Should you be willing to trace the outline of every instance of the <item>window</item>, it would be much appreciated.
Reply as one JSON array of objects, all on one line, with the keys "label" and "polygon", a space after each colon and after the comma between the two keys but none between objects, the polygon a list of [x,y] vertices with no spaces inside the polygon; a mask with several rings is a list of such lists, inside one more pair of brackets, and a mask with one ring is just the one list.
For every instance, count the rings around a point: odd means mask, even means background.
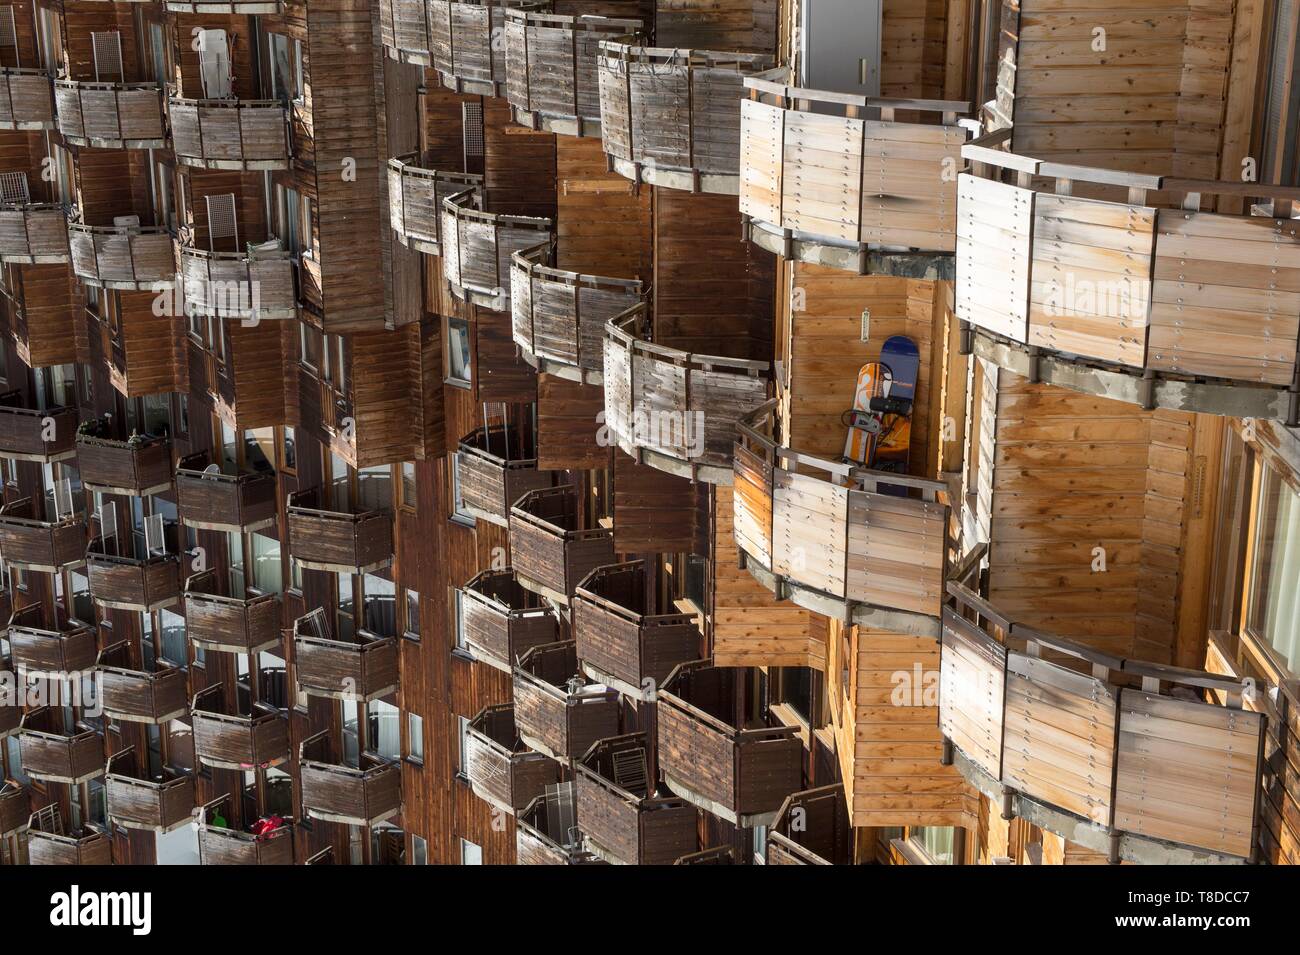
[{"label": "window", "polygon": [[299,359],[301,364],[310,371],[314,373],[319,373],[324,363],[324,337],[321,331],[305,322],[299,322],[299,342],[300,346]]},{"label": "window", "polygon": [[289,101],[301,101],[303,93],[302,49],[300,41],[283,35],[271,33],[267,35],[267,40],[271,98]]},{"label": "window", "polygon": [[461,845],[461,865],[483,865],[482,848],[476,844],[462,838],[460,841]]},{"label": "window", "polygon": [[368,750],[384,759],[395,760],[400,759],[400,712],[395,706],[382,700],[373,700],[367,706],[367,714]]},{"label": "window", "polygon": [[445,332],[447,360],[444,371],[447,382],[460,387],[469,387],[472,381],[472,372],[470,348],[470,327],[467,319],[448,316],[445,320]]},{"label": "window", "polygon": [[476,517],[467,510],[463,497],[458,464],[460,455],[456,452],[451,452],[448,456],[448,473],[451,484],[452,520],[465,526],[474,527],[476,523]]},{"label": "window", "polygon": [[295,429],[291,426],[284,426],[283,431],[283,469],[291,473],[296,473],[296,436]]},{"label": "window", "polygon": [[357,502],[363,510],[386,510],[391,508],[393,503],[392,470],[390,466],[382,465],[357,470]]},{"label": "window", "polygon": [[469,656],[469,650],[466,644],[465,636],[464,607],[464,592],[457,588],[452,588],[451,593],[452,631],[455,639],[454,650]]},{"label": "window", "polygon": [[399,489],[401,506],[412,511],[416,509],[417,501],[416,467],[414,462],[403,462],[400,466],[400,478]]},{"label": "window", "polygon": [[411,834],[412,841],[411,864],[416,865],[428,865],[427,848],[427,841],[423,838],[417,835]]},{"label": "window", "polygon": [[160,641],[161,656],[170,663],[182,669],[186,669],[188,665],[185,622],[185,617],[165,608],[159,611],[160,617]]},{"label": "window", "polygon": [[408,757],[412,761],[423,764],[424,756],[423,718],[415,713],[407,713]]},{"label": "window", "polygon": [[1300,589],[1295,584],[1300,578],[1300,493],[1285,484],[1277,471],[1266,465],[1261,473],[1249,572],[1249,596],[1246,620],[1248,632],[1276,652],[1277,661],[1294,675],[1300,671]]},{"label": "window", "polygon": [[274,593],[278,594],[283,592],[283,578],[281,554],[281,543],[277,540],[255,532],[249,535],[251,545],[253,573],[252,572],[253,585],[260,593]]},{"label": "window", "polygon": [[418,639],[420,632],[419,605],[419,595],[417,591],[407,589],[405,593],[403,631],[407,635]]},{"label": "window", "polygon": [[957,829],[950,827],[917,827],[911,831],[911,841],[920,847],[929,858],[932,864],[947,865],[957,864]]},{"label": "window", "polygon": [[470,725],[470,719],[458,716],[458,752],[457,775],[462,779],[467,779],[468,761],[468,733]]}]

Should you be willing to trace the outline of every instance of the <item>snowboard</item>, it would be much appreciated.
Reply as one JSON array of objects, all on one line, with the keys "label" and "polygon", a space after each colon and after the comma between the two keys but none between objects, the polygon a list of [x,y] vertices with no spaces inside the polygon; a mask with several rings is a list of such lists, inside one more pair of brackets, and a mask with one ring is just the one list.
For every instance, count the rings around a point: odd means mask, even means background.
[{"label": "snowboard", "polygon": [[[910,451],[911,417],[919,367],[919,352],[915,342],[904,336],[892,336],[884,342],[879,362],[889,369],[891,384],[886,394],[873,400],[872,411],[880,416],[881,427],[872,448],[873,454],[868,458],[867,465],[871,469],[904,474],[908,472]],[[882,486],[883,492],[905,496],[906,488]]]},{"label": "snowboard", "polygon": [[855,388],[853,408],[843,414],[842,419],[848,430],[843,457],[844,462],[865,466],[875,452],[875,447],[881,428],[880,416],[871,410],[873,400],[885,396],[889,390],[889,371],[882,363],[872,362],[861,367]]}]

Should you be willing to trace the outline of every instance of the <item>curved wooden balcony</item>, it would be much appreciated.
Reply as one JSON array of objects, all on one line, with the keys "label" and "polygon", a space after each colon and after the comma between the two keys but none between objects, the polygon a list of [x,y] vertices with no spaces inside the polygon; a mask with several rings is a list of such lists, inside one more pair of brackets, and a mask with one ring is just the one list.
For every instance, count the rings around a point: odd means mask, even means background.
[{"label": "curved wooden balcony", "polygon": [[[0,782],[0,839],[26,831],[30,821],[30,799],[26,789],[14,783]],[[17,711],[16,707],[5,707],[5,709]]]},{"label": "curved wooden balcony", "polygon": [[31,498],[20,498],[0,506],[0,555],[9,566],[51,573],[85,564],[87,544],[85,515],[74,514],[64,518],[51,521],[34,519]]},{"label": "curved wooden balcony", "polygon": [[81,673],[89,674],[96,664],[97,646],[94,624],[60,616],[54,627],[47,626],[44,608],[39,604],[31,604],[13,613],[9,620],[7,633],[10,649],[10,663],[16,671],[30,675],[55,679],[67,674]]},{"label": "curved wooden balcony", "polygon": [[943,596],[948,520],[947,488],[943,483],[857,467],[808,455],[781,446],[772,439],[774,400],[745,417],[738,426],[734,462],[734,532],[742,563],[752,576],[775,594],[827,616],[875,628],[937,637]]},{"label": "curved wooden balcony", "polygon": [[164,0],[165,10],[170,13],[232,15],[261,15],[272,16],[283,12],[284,6],[282,0]]},{"label": "curved wooden balcony", "polygon": [[300,690],[310,695],[324,698],[364,702],[388,696],[398,690],[399,650],[396,636],[381,636],[364,629],[358,630],[351,639],[336,638],[331,634],[324,609],[316,608],[294,622],[294,647],[295,677]]},{"label": "curved wooden balcony", "polygon": [[497,97],[503,94],[506,81],[506,59],[501,39],[507,10],[544,10],[550,5],[546,0],[426,0],[431,44],[431,63],[446,87],[457,92]]},{"label": "curved wooden balcony", "polygon": [[680,797],[656,795],[649,767],[647,739],[644,733],[634,733],[602,740],[592,746],[575,765],[575,786],[579,825],[584,835],[584,847],[596,857],[611,864],[634,865],[669,865],[682,856],[698,850],[698,809]]},{"label": "curved wooden balcony", "polygon": [[631,698],[649,702],[656,699],[657,691],[679,664],[699,659],[704,643],[693,614],[677,612],[676,607],[659,605],[661,588],[647,585],[645,561],[605,565],[592,571],[579,585],[573,599],[573,632],[584,673],[597,682],[609,684]]},{"label": "curved wooden balcony", "polygon": [[506,9],[504,28],[506,71],[506,98],[512,107],[514,122],[534,129],[573,136],[600,136],[600,93],[597,64],[601,40],[639,35],[643,26],[641,20],[586,16],[568,16],[524,9]]},{"label": "curved wooden balcony", "polygon": [[278,766],[290,758],[289,723],[277,708],[261,701],[229,707],[224,699],[225,687],[219,683],[195,693],[190,708],[196,758],[203,764],[214,768],[243,770]]},{"label": "curved wooden balcony", "polygon": [[116,609],[149,612],[178,603],[180,597],[180,556],[172,554],[153,555],[142,558],[105,553],[103,540],[97,537],[91,543],[86,559],[90,593],[97,605]]},{"label": "curved wooden balcony", "polygon": [[70,254],[66,211],[60,203],[6,203],[0,206],[0,262],[15,264],[54,264],[70,262]]},{"label": "curved wooden balcony", "polygon": [[511,505],[530,490],[553,486],[558,472],[537,469],[536,440],[517,427],[498,426],[480,427],[459,441],[456,468],[465,511],[480,519],[503,527],[508,526]]},{"label": "curved wooden balcony", "polygon": [[158,287],[175,282],[176,264],[172,235],[165,227],[109,226],[95,226],[70,221],[67,226],[70,251],[74,274],[85,285],[123,290],[151,291]]},{"label": "curved wooden balcony", "polygon": [[212,252],[181,245],[179,251],[184,301],[187,314],[215,315],[222,318],[259,321],[295,318],[299,309],[292,253],[277,247],[241,252]]},{"label": "curved wooden balcony", "polygon": [[1253,857],[1264,746],[1264,716],[1241,708],[1244,683],[1207,673],[1121,659],[1017,623],[959,584],[949,583],[954,605],[944,611],[939,692],[940,728],[963,777],[1002,808],[1003,818],[1021,817],[1089,849],[1107,854],[1110,860],[1171,864],[1240,862]]},{"label": "curved wooden balcony", "polygon": [[23,716],[19,732],[20,757],[23,771],[34,779],[46,782],[80,784],[103,775],[105,768],[103,753],[103,737],[93,728],[80,724],[70,731],[64,729],[62,711],[42,706],[28,709]]},{"label": "curved wooden balcony", "polygon": [[676,475],[713,484],[731,485],[734,438],[738,421],[768,400],[768,362],[702,355],[660,346],[643,339],[650,321],[647,305],[639,304],[607,322],[604,355],[605,425],[622,450],[643,463]]},{"label": "curved wooden balcony", "polygon": [[0,71],[0,130],[52,130],[56,128],[56,113],[51,76],[42,69],[32,68],[2,67]]},{"label": "curved wooden balcony", "polygon": [[[1293,426],[1300,424],[1300,394],[1290,388],[1297,375],[1297,344],[1300,339],[1300,243],[1290,209],[1300,189],[1254,183],[1191,180],[1052,163],[1003,151],[1012,131],[1003,129],[962,148],[973,169],[959,180],[956,312],[966,328],[965,345],[987,360],[1036,381],[1142,405],[1242,417],[1278,418]],[[1255,214],[1237,215],[1199,211],[1206,195],[1244,198]]]},{"label": "curved wooden balcony", "polygon": [[185,582],[184,603],[187,637],[196,647],[234,653],[254,654],[281,644],[282,634],[280,629],[281,603],[279,595],[272,593],[251,595],[243,598],[233,597],[221,592],[216,570],[212,569],[189,576]]},{"label": "curved wooden balcony", "polygon": [[552,643],[560,639],[559,624],[554,612],[539,595],[521,586],[511,568],[500,571],[490,570],[481,572],[468,582],[462,592],[462,611],[466,644],[475,659],[507,673],[512,672],[514,665],[534,647]]},{"label": "curved wooden balcony", "polygon": [[441,238],[444,275],[451,290],[457,297],[496,311],[510,311],[511,261],[514,253],[551,239],[553,226],[552,219],[491,213],[476,208],[481,199],[477,190],[465,190],[443,199],[441,206]]},{"label": "curved wooden balcony", "polygon": [[27,837],[28,860],[31,865],[102,866],[112,864],[111,841],[108,833],[94,825],[68,830],[63,823],[58,805],[52,804],[30,815]]},{"label": "curved wooden balcony", "polygon": [[193,99],[170,97],[168,103],[173,148],[178,162],[184,165],[227,170],[271,170],[288,168],[291,162],[288,109],[279,100]]},{"label": "curved wooden balcony", "polygon": [[114,720],[158,725],[183,716],[187,711],[187,674],[183,669],[161,663],[151,672],[131,667],[130,643],[121,641],[99,651],[95,668],[100,683],[101,703],[104,713]]},{"label": "curved wooden balcony", "polygon": [[513,676],[513,698],[515,709],[515,725],[524,744],[535,751],[555,759],[568,760],[582,755],[598,740],[619,734],[621,705],[616,689],[584,680],[579,674],[578,661],[574,641],[566,640],[532,648],[515,666]]},{"label": "curved wooden balcony", "polygon": [[76,146],[117,149],[160,149],[166,146],[163,112],[163,88],[155,82],[104,82],[58,78],[54,83],[58,129],[66,141]]},{"label": "curved wooden balcony", "polygon": [[80,417],[76,408],[57,407],[40,410],[24,407],[25,400],[19,391],[0,392],[0,457],[46,464],[70,459],[76,455],[76,437]]},{"label": "curved wooden balcony", "polygon": [[466,735],[467,775],[472,789],[477,796],[503,812],[513,815],[543,793],[546,787],[561,782],[563,771],[561,765],[548,757],[528,749],[522,740],[515,725],[513,703],[485,707],[471,720]]},{"label": "curved wooden balcony", "polygon": [[644,287],[640,281],[581,274],[551,267],[554,245],[549,241],[514,253],[511,260],[511,304],[513,337],[526,361],[540,371],[573,381],[599,385],[603,382],[605,323],[644,300]]},{"label": "curved wooden balcony", "polygon": [[363,766],[357,767],[345,766],[332,755],[328,731],[322,731],[303,741],[300,747],[300,767],[303,810],[309,818],[349,825],[373,826],[400,813],[402,808],[401,764],[396,761],[376,761],[366,752],[361,755]]},{"label": "curved wooden balcony", "polygon": [[675,793],[719,818],[742,826],[769,825],[786,798],[801,787],[803,766],[803,745],[794,726],[734,726],[738,674],[743,677],[744,669],[716,667],[705,659],[678,666],[658,693],[658,761],[665,780]]},{"label": "curved wooden balcony", "polygon": [[744,96],[744,78],[773,68],[772,58],[768,55],[647,47],[624,41],[604,40],[599,43],[598,67],[602,139],[613,170],[634,182],[696,192],[739,195],[741,102]]},{"label": "curved wooden balcony", "polygon": [[388,57],[398,61],[427,67],[432,64],[431,56],[432,42],[425,0],[379,0],[381,41]]},{"label": "curved wooden balcony", "polygon": [[596,863],[595,858],[583,848],[583,837],[576,825],[568,826],[562,825],[564,804],[576,808],[575,799],[570,788],[568,798],[563,801],[557,791],[540,795],[516,815],[516,839],[517,865],[579,865]]},{"label": "curved wooden balcony", "polygon": [[854,830],[850,824],[843,785],[836,784],[791,794],[783,803],[767,833],[766,842],[766,865],[850,865],[853,861]]},{"label": "curved wooden balcony", "polygon": [[441,255],[442,199],[467,191],[482,190],[484,176],[466,173],[431,169],[421,165],[417,153],[388,160],[388,177],[390,224],[402,244],[423,253]]},{"label": "curved wooden balcony", "polygon": [[613,562],[614,556],[612,527],[582,528],[579,512],[581,503],[572,485],[529,491],[512,506],[509,539],[514,570],[520,585],[565,606],[579,583],[596,567]]},{"label": "curved wooden balcony", "polygon": [[392,513],[387,510],[353,512],[318,508],[315,503],[320,499],[319,488],[292,493],[288,500],[288,523],[290,552],[292,559],[302,567],[313,570],[345,572],[360,575],[389,566],[394,556]]},{"label": "curved wooden balcony", "polygon": [[96,422],[89,422],[78,430],[76,437],[77,464],[86,489],[102,493],[129,496],[148,496],[170,490],[172,483],[171,441],[167,436],[134,435],[125,439],[118,439],[102,433],[112,428],[96,427]]},{"label": "curved wooden balcony", "polygon": [[[17,733],[20,727],[23,710],[20,705],[10,705],[10,701],[6,701],[4,705],[0,705],[0,742]],[[14,681],[11,685],[17,686],[17,675],[11,671],[9,660],[0,660],[0,680]],[[0,782],[0,819],[5,818],[6,809],[5,800],[9,795],[7,788]],[[0,827],[0,837],[7,831]],[[22,815],[25,821],[26,815],[25,811]]]},{"label": "curved wooden balcony", "polygon": [[195,811],[195,822],[198,832],[200,865],[268,865],[283,866],[292,865],[294,860],[293,824],[291,819],[279,828],[264,834],[255,834],[230,828],[227,821],[233,817],[230,795],[223,795],[205,804]]},{"label": "curved wooden balcony", "polygon": [[[748,96],[741,104],[739,204],[741,213],[749,219],[748,234],[755,243],[784,257],[859,272],[884,272],[920,278],[952,278],[951,256],[905,255],[910,251],[953,254],[956,245],[957,173],[962,166],[961,149],[975,123],[960,124],[958,117],[969,112],[968,102],[868,98],[792,87],[788,66],[743,79]],[[904,110],[909,117],[930,121],[896,121],[896,115]]]},{"label": "curved wooden balcony", "polygon": [[161,776],[150,776],[142,769],[134,747],[128,747],[112,756],[108,761],[105,780],[108,817],[113,824],[129,829],[168,833],[193,822],[195,791],[194,775],[165,768]]},{"label": "curved wooden balcony", "polygon": [[210,462],[210,456],[206,451],[181,458],[175,473],[177,504],[180,518],[188,526],[204,529],[243,532],[255,531],[274,525],[276,518],[277,496],[277,477],[274,471],[242,471],[237,474],[226,474]]}]

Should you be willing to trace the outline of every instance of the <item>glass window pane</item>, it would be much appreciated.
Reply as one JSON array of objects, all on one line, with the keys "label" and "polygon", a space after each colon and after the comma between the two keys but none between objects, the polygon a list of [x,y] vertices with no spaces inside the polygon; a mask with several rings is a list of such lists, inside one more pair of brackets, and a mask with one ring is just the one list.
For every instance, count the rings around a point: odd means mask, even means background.
[{"label": "glass window pane", "polygon": [[1300,587],[1295,586],[1300,577],[1300,494],[1286,485],[1276,471],[1265,469],[1261,483],[1251,581],[1251,596],[1248,620],[1253,633],[1272,647],[1293,675],[1300,671]]}]

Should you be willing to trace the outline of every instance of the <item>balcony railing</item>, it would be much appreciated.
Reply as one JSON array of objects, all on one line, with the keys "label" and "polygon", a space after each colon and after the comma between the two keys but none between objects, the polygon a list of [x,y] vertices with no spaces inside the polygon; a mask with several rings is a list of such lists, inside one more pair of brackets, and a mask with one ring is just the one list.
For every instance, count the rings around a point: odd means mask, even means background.
[{"label": "balcony railing", "polygon": [[510,8],[505,14],[504,34],[507,84],[506,97],[513,108],[514,119],[519,124],[560,134],[582,136],[600,134],[600,95],[597,68],[600,40],[639,35],[643,25],[639,20],[584,16],[568,16]]},{"label": "balcony railing", "polygon": [[596,857],[613,864],[640,865],[669,865],[682,856],[698,850],[698,810],[677,796],[656,797],[654,782],[650,772],[647,741],[643,732],[603,740],[593,745],[575,765],[575,781],[578,821],[585,838],[584,846]]},{"label": "balcony railing", "polygon": [[581,502],[571,485],[529,491],[511,507],[510,548],[517,580],[526,588],[566,606],[577,585],[596,567],[614,562],[613,528],[602,527],[582,528],[579,513]]},{"label": "balcony railing", "polygon": [[106,82],[60,79],[54,83],[58,128],[65,140],[77,146],[101,148],[162,149],[166,144],[163,113],[163,89],[156,82]]},{"label": "balcony railing", "polygon": [[67,228],[74,273],[83,284],[111,289],[149,291],[160,285],[173,283],[177,274],[172,235],[165,227],[113,226],[95,226],[69,221]]},{"label": "balcony railing", "polygon": [[513,694],[516,727],[524,744],[535,751],[556,759],[566,760],[582,756],[596,740],[619,735],[621,707],[618,691],[600,684],[591,683],[579,676],[578,659],[574,642],[568,640],[536,647],[527,653],[513,671]]},{"label": "balcony railing", "polygon": [[465,511],[478,518],[503,527],[508,526],[510,507],[524,494],[531,490],[553,486],[558,472],[537,469],[536,438],[518,427],[494,425],[478,428],[460,440],[455,465]]},{"label": "balcony railing", "polygon": [[380,0],[379,5],[382,43],[388,56],[395,60],[422,66],[430,66],[432,44],[425,0]]},{"label": "balcony railing", "polygon": [[283,12],[283,0],[165,0],[165,8],[168,13],[234,15],[276,15]]},{"label": "balcony railing", "polygon": [[169,97],[168,112],[171,124],[173,147],[178,162],[184,165],[231,170],[272,170],[289,168],[290,160],[288,110],[279,100],[193,99]]},{"label": "balcony railing", "polygon": [[737,864],[735,853],[731,846],[719,846],[685,855],[675,860],[674,865],[733,865]]},{"label": "balcony railing", "polygon": [[1262,714],[1241,709],[1246,683],[1206,673],[1118,658],[1020,624],[956,583],[948,584],[954,602],[944,611],[939,694],[940,728],[963,777],[1002,809],[1003,818],[1024,817],[1038,826],[1118,861],[1173,863],[1243,861],[1254,856],[1265,724]]},{"label": "balcony railing", "polygon": [[317,488],[291,494],[288,501],[288,523],[291,557],[300,566],[313,570],[344,572],[360,575],[389,566],[394,554],[392,513],[387,510],[366,510],[355,512],[319,508],[320,493]]},{"label": "balcony railing", "polygon": [[40,410],[23,407],[23,398],[17,390],[0,393],[0,457],[46,464],[69,459],[76,455],[76,437],[79,417],[76,408],[58,407]]},{"label": "balcony railing", "polygon": [[489,570],[481,572],[468,582],[462,592],[462,613],[466,645],[476,659],[509,674],[517,662],[534,647],[552,643],[560,639],[559,624],[554,612],[540,596],[520,585],[511,568],[499,571]]},{"label": "balcony railing", "polygon": [[517,865],[570,865],[593,864],[598,860],[583,848],[583,837],[576,824],[576,800],[572,783],[558,789],[554,789],[536,798],[516,815],[516,843]]},{"label": "balcony railing", "polygon": [[506,61],[501,39],[505,24],[505,10],[543,10],[550,4],[544,0],[427,0],[428,21],[430,33],[432,66],[437,70],[445,86],[459,92],[497,97],[502,95],[506,77]]},{"label": "balcony railing", "polygon": [[296,318],[298,299],[294,273],[293,255],[273,240],[264,247],[257,247],[241,252],[215,252],[184,246],[178,247],[186,312],[232,319],[278,320]]},{"label": "balcony railing", "polygon": [[514,340],[529,363],[541,371],[574,381],[600,385],[603,381],[605,324],[643,300],[644,288],[640,281],[579,274],[550,267],[554,250],[553,243],[548,242],[514,253],[511,262],[511,305]]},{"label": "balcony railing", "polygon": [[13,613],[8,623],[8,637],[10,648],[10,663],[15,670],[34,676],[56,678],[64,674],[82,673],[89,674],[96,664],[97,648],[94,624],[61,616],[53,628],[47,626],[44,609],[41,604],[31,604]]},{"label": "balcony railing", "polygon": [[46,782],[80,784],[103,775],[105,768],[103,753],[103,738],[95,729],[80,723],[71,730],[64,730],[63,711],[44,706],[27,709],[22,719],[19,733],[20,757],[23,772],[34,779]]},{"label": "balcony railing", "polygon": [[277,766],[291,758],[288,723],[281,711],[268,703],[242,700],[231,708],[224,699],[225,687],[219,683],[196,693],[191,704],[191,717],[196,758],[205,765],[216,768],[244,770]]},{"label": "balcony railing", "polygon": [[131,667],[130,643],[121,641],[100,650],[95,668],[100,682],[101,702],[104,713],[114,720],[158,725],[184,715],[187,711],[187,675],[183,669],[160,662],[152,672]]},{"label": "balcony railing", "polygon": [[56,125],[56,113],[51,76],[42,69],[30,68],[0,67],[0,130],[53,130]]},{"label": "balcony railing", "polygon": [[[19,785],[7,782],[0,782],[0,840],[24,831],[28,828],[31,814],[29,796],[26,789]],[[13,710],[17,711],[17,707],[5,707]]]},{"label": "balcony railing", "polygon": [[477,190],[465,190],[443,199],[441,205],[441,244],[444,275],[452,291],[457,297],[496,311],[510,310],[512,254],[551,239],[553,228],[552,219],[485,212],[475,206],[481,201]]},{"label": "balcony railing", "polygon": [[738,195],[740,174],[740,104],[744,95],[743,78],[773,68],[772,58],[766,55],[647,47],[607,39],[599,44],[598,65],[602,140],[613,169],[632,181],[690,191]]},{"label": "balcony railing", "polygon": [[437,170],[423,167],[416,153],[388,160],[388,177],[390,224],[402,244],[421,252],[440,256],[442,250],[442,200],[462,192],[482,190],[483,176],[458,172]]},{"label": "balcony railing", "polygon": [[772,826],[768,829],[766,841],[766,863],[770,865],[850,865],[853,860],[854,831],[850,823],[842,784],[837,784],[791,794],[783,803]]},{"label": "balcony railing", "polygon": [[106,774],[107,815],[113,824],[129,829],[167,833],[193,823],[195,790],[194,775],[165,768],[160,775],[150,775],[143,769],[134,747],[128,747],[109,758]]},{"label": "balcony railing", "polygon": [[331,754],[328,731],[323,731],[301,742],[300,765],[303,808],[308,817],[348,825],[373,826],[398,814],[402,808],[401,765],[395,761],[378,761],[363,751],[361,768],[346,766]]},{"label": "balcony railing", "polygon": [[622,450],[644,463],[670,473],[715,484],[731,484],[733,451],[737,422],[768,400],[768,362],[702,355],[657,345],[643,339],[648,331],[649,314],[646,304],[638,304],[607,323],[604,355],[605,423]]},{"label": "balcony railing", "polygon": [[156,494],[170,489],[172,483],[171,440],[164,436],[133,435],[124,440],[89,432],[84,426],[76,435],[77,464],[86,489],[106,494],[141,496]]},{"label": "balcony railing", "polygon": [[692,614],[679,612],[672,606],[659,606],[661,587],[647,585],[644,560],[598,567],[579,584],[573,599],[573,631],[584,672],[594,680],[612,685],[631,698],[651,702],[677,665],[699,659],[704,641]]},{"label": "balcony railing", "polygon": [[475,795],[502,811],[512,815],[525,807],[550,786],[561,782],[562,770],[560,764],[543,755],[529,750],[521,739],[515,725],[513,703],[486,707],[470,722],[466,734],[467,775]]},{"label": "balcony railing", "polygon": [[34,519],[31,498],[21,498],[0,506],[0,553],[6,564],[23,569],[53,573],[85,563],[87,545],[85,515],[77,514],[51,521]]},{"label": "balcony railing", "polygon": [[231,828],[227,820],[232,819],[231,796],[223,795],[200,807],[195,813],[198,836],[200,863],[204,865],[292,865],[294,860],[293,831],[293,819],[284,819],[284,824],[272,830],[256,834]]},{"label": "balcony railing", "polygon": [[187,637],[196,647],[234,653],[254,654],[280,644],[282,639],[280,627],[280,596],[273,593],[255,594],[240,598],[221,593],[216,570],[207,570],[186,578],[184,593],[184,608]]},{"label": "balcony railing", "polygon": [[[17,733],[20,726],[23,713],[22,701],[10,698],[8,691],[0,694],[0,742]],[[5,685],[16,687],[20,685],[9,661],[0,658],[0,680],[8,681]],[[0,815],[4,812],[3,798],[0,798]],[[6,791],[0,782],[0,796]],[[5,831],[0,829],[0,836]]]},{"label": "balcony railing", "polygon": [[71,829],[65,827],[58,804],[52,804],[30,815],[27,839],[29,865],[101,866],[112,864],[111,841],[107,832],[93,825]]},{"label": "balcony railing", "polygon": [[66,209],[59,203],[6,203],[0,206],[0,262],[16,264],[53,264],[70,262]]},{"label": "balcony railing", "polygon": [[744,669],[717,667],[704,660],[680,665],[661,688],[658,698],[658,760],[665,780],[675,793],[720,818],[745,827],[770,824],[787,796],[799,789],[802,781],[803,745],[794,726],[747,728],[734,725],[738,674],[743,677]]},{"label": "balcony railing", "polygon": [[300,690],[310,695],[333,699],[367,702],[394,693],[398,687],[399,653],[397,637],[381,636],[364,629],[357,630],[351,639],[332,636],[324,609],[316,608],[294,622],[294,651],[295,675]]},{"label": "balcony railing", "polygon": [[105,543],[101,537],[92,541],[86,557],[90,594],[98,605],[116,609],[149,612],[178,603],[180,597],[180,556],[172,554],[153,555],[143,558],[117,555],[105,552]]},{"label": "balcony railing", "polygon": [[210,454],[200,452],[181,459],[175,473],[177,503],[180,519],[188,526],[202,529],[241,532],[256,531],[273,525],[276,519],[277,477],[274,471],[243,471],[237,474],[226,474],[210,461]]}]

